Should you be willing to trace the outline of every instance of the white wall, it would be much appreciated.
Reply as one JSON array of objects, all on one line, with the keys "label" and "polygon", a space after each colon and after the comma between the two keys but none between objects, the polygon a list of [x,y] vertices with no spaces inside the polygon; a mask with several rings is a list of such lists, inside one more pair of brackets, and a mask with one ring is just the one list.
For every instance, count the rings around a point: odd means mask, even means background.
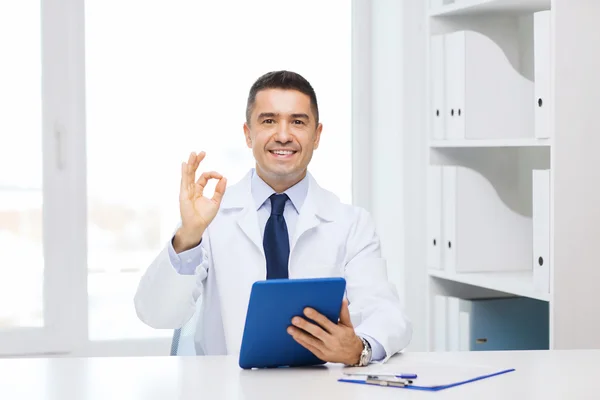
[{"label": "white wall", "polygon": [[[354,85],[364,96],[354,96],[355,168],[355,197],[357,204],[364,206],[371,211],[381,237],[383,254],[387,258],[389,277],[396,285],[406,307],[406,311],[414,326],[414,337],[409,349],[413,351],[425,350],[425,288],[426,282],[424,229],[425,161],[426,153],[424,129],[425,73],[425,2],[421,0],[380,0],[372,2],[355,0],[355,23],[361,26],[355,33],[354,52]],[[368,156],[370,163],[366,165],[358,158]],[[370,26],[365,22],[368,17]]]},{"label": "white wall", "polygon": [[425,199],[426,193],[426,167],[427,153],[426,116],[427,112],[426,103],[426,38],[425,15],[427,2],[422,0],[403,0],[403,38],[402,42],[404,66],[403,77],[404,81],[403,100],[404,112],[402,136],[403,144],[404,184],[403,188],[404,206],[405,251],[404,255],[405,277],[405,287],[407,311],[414,323],[414,335],[410,349],[414,351],[426,351],[426,308],[425,297],[427,280],[426,261],[426,231],[425,227],[426,215]]},{"label": "white wall", "polygon": [[598,165],[598,151],[600,144],[598,109],[600,102],[600,54],[597,43],[600,39],[598,20],[600,16],[600,2],[596,0],[554,0],[554,72],[554,139],[552,159],[554,174],[554,240],[551,258],[553,273],[553,297],[551,305],[551,322],[554,327],[552,340],[554,348],[563,349],[600,348],[600,320],[597,309],[598,283],[600,279],[600,270],[598,266],[598,239],[600,235],[600,169]]},{"label": "white wall", "polygon": [[372,59],[371,99],[372,103],[371,116],[371,143],[372,175],[371,179],[372,191],[371,203],[372,211],[382,242],[382,248],[388,262],[388,271],[390,279],[397,284],[398,290],[403,293],[404,272],[403,263],[404,246],[403,213],[403,178],[402,147],[403,99],[402,93],[403,87],[402,73],[403,63],[401,40],[402,36],[402,24],[397,23],[402,14],[402,3],[394,0],[372,2]]}]

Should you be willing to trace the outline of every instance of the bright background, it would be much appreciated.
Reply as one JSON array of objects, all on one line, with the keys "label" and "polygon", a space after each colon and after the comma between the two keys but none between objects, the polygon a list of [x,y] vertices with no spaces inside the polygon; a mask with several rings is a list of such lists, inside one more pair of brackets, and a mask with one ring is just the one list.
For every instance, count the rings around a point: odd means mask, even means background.
[{"label": "bright background", "polygon": [[[73,319],[70,324],[87,326],[64,326],[59,329],[87,330],[88,342],[168,338],[173,332],[150,329],[137,320],[132,299],[141,273],[165,245],[178,221],[178,194],[181,164],[193,150],[208,152],[202,170],[215,169],[227,176],[230,184],[240,179],[254,165],[250,149],[246,148],[242,128],[248,91],[254,80],[267,71],[282,69],[298,72],[310,81],[316,91],[324,129],[320,145],[309,168],[321,185],[333,191],[345,202],[352,202],[351,105],[351,1],[339,0],[306,0],[301,3],[287,1],[245,0],[217,2],[173,0],[154,1],[128,0],[86,0],[85,5],[84,45],[85,81],[85,167],[87,223],[82,234],[87,236],[87,263],[75,267],[88,269],[87,298],[73,298],[79,304],[87,304],[87,321]],[[40,1],[0,2],[0,53],[5,61],[0,68],[0,297],[0,333],[45,326],[44,311],[55,294],[69,289],[66,281],[46,292],[44,246],[48,249],[51,232],[43,229],[42,207],[45,198],[62,196],[52,184],[43,185],[43,168],[53,168],[42,146],[42,63]],[[58,51],[47,56],[65,64]],[[58,212],[69,214],[68,206]]]}]

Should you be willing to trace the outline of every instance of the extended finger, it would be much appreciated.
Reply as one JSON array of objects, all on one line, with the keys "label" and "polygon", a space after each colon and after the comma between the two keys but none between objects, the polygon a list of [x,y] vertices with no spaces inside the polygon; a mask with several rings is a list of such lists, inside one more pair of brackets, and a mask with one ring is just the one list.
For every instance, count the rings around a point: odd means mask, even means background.
[{"label": "extended finger", "polygon": [[324,356],[325,346],[321,341],[310,335],[300,329],[293,327],[289,327],[288,332],[293,338],[297,342],[321,359],[324,359],[325,355]]},{"label": "extended finger", "polygon": [[332,334],[337,327],[337,325],[332,322],[326,317],[312,308],[306,307],[304,313],[306,316],[314,321],[322,327],[326,331]]},{"label": "extended finger", "polygon": [[312,353],[318,358],[323,361],[327,361],[325,355],[322,351],[317,348],[306,342],[301,338],[298,339],[294,338],[294,340]]},{"label": "extended finger", "polygon": [[188,158],[187,164],[189,165],[193,165],[196,159],[196,154],[195,152],[191,152]]},{"label": "extended finger", "polygon": [[226,185],[227,181],[225,177],[224,177],[220,179],[215,188],[215,191],[212,200],[218,203],[220,203],[224,194],[226,189]]},{"label": "extended finger", "polygon": [[181,178],[181,185],[180,190],[182,194],[188,191],[189,185],[193,183],[195,179],[195,172],[197,167],[196,162],[197,158],[195,152],[191,152],[188,158],[188,161],[182,163]]},{"label": "extended finger", "polygon": [[188,176],[188,166],[186,162],[182,162],[181,167],[181,182],[180,191],[182,194],[187,192],[190,182]]},{"label": "extended finger", "polygon": [[314,337],[324,342],[328,339],[329,333],[325,331],[319,326],[312,323],[300,317],[294,317],[292,320],[292,324],[296,327],[305,331],[309,333]]},{"label": "extended finger", "polygon": [[194,161],[193,166],[194,171],[196,171],[199,165],[205,157],[206,155],[207,154],[203,151],[202,151],[195,157]]},{"label": "extended finger", "polygon": [[196,155],[196,153],[192,152],[189,157],[187,165],[187,181],[188,185],[193,183],[195,180],[196,171],[198,167],[200,160],[204,158],[203,152],[200,153],[200,155]]}]

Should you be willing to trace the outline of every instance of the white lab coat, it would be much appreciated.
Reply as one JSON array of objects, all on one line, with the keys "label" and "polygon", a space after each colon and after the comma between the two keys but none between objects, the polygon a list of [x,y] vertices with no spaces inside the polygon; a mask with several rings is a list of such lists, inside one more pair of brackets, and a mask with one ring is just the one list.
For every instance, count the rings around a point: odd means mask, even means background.
[{"label": "white lab coat", "polygon": [[[240,349],[249,297],[253,283],[266,278],[266,264],[256,209],[251,192],[251,172],[238,183],[227,188],[217,215],[204,234],[202,241],[204,260],[196,269],[195,275],[180,275],[171,264],[167,246],[160,252],[141,278],[134,300],[138,317],[150,327],[172,329],[181,327],[194,316],[196,350],[198,354],[237,354]],[[394,286],[387,281],[386,261],[380,255],[380,244],[370,217],[364,209],[341,203],[336,196],[320,187],[309,173],[309,186],[305,202],[299,214],[295,234],[292,238],[289,262],[289,278],[324,277],[345,277],[351,319],[357,333],[372,337],[382,345],[386,353],[384,361],[408,345],[412,334],[412,328],[402,309]]]}]

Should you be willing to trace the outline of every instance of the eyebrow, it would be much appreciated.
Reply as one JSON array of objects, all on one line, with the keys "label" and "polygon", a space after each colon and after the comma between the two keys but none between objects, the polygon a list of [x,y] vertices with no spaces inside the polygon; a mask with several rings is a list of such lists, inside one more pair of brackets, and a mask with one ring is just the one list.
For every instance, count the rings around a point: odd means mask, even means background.
[{"label": "eyebrow", "polygon": [[[279,114],[277,113],[267,112],[263,112],[258,115],[258,119],[269,118],[273,118],[279,116]],[[292,118],[299,119],[303,119],[310,120],[310,118],[307,114],[303,113],[294,113],[290,115]]]},{"label": "eyebrow", "polygon": [[290,115],[292,116],[290,117],[294,118],[310,120],[309,116],[307,114],[303,113],[295,113]]},{"label": "eyebrow", "polygon": [[277,114],[276,113],[268,112],[262,112],[264,113],[260,113],[257,118],[260,120],[260,119],[267,118],[272,118],[277,116]]}]

